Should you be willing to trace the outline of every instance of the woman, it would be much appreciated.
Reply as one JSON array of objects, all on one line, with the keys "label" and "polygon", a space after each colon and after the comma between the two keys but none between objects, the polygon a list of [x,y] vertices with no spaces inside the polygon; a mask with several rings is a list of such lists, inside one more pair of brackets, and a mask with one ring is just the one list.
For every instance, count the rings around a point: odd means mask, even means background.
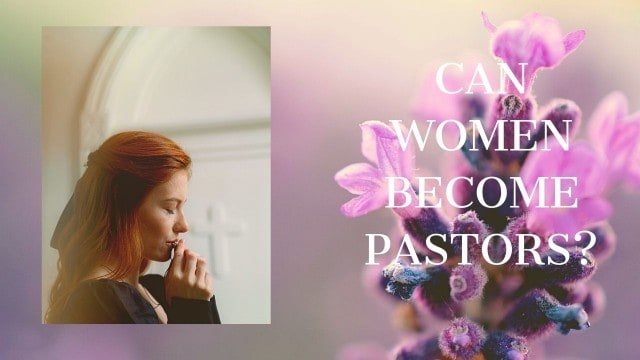
[{"label": "woman", "polygon": [[[58,274],[51,291],[49,308],[45,320],[50,323],[220,323],[213,293],[212,280],[204,259],[189,249],[179,235],[189,230],[182,208],[186,202],[191,159],[177,144],[163,136],[146,132],[135,131],[116,134],[105,141],[100,148],[89,155],[86,171],[77,183],[74,192],[59,221],[50,244],[59,251]],[[166,275],[142,275],[151,261],[172,261]]]}]

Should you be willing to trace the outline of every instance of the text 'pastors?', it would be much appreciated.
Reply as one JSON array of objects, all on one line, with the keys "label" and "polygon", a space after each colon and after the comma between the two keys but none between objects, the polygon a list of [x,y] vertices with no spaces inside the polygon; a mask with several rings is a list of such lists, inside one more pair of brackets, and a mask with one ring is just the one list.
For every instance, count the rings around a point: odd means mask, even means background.
[{"label": "text 'pastors?'", "polygon": [[[422,152],[429,141],[434,141],[443,151],[462,151],[467,156],[473,156],[473,152],[488,151],[490,147],[492,151],[550,151],[549,138],[553,139],[565,151],[569,150],[571,118],[560,121],[523,119],[497,120],[492,129],[487,130],[480,119],[471,119],[466,127],[457,119],[445,119],[441,121],[426,120],[426,127],[421,131],[414,119],[408,125],[402,120],[389,120],[396,134],[402,151],[406,151],[411,142]],[[591,246],[595,241],[595,234],[585,229],[575,234],[552,234],[547,237],[548,249],[560,255],[562,261],[546,256],[546,264],[538,252],[542,239],[536,234],[518,234],[516,250],[507,236],[501,233],[489,234],[482,240],[478,234],[434,233],[422,239],[429,250],[438,255],[440,259],[434,259],[426,255],[424,261],[426,265],[439,265],[447,262],[447,252],[436,243],[448,242],[461,247],[462,251],[459,265],[469,265],[469,243],[481,245],[483,259],[491,265],[502,265],[508,262],[515,250],[519,256],[516,265],[529,265],[528,260],[533,259],[537,265],[564,265],[569,261],[570,253],[559,243],[573,241],[588,241]],[[478,204],[489,209],[504,206],[508,196],[508,187],[504,179],[492,176],[483,178],[475,185],[472,177],[456,176],[444,184],[441,177],[428,176],[409,179],[405,177],[386,177],[388,200],[386,207],[393,209],[411,207],[424,208],[442,208],[444,199],[450,206],[461,209],[473,206],[473,202],[459,204],[453,195],[455,186],[463,182],[475,188]],[[520,204],[542,208],[578,208],[578,198],[574,197],[578,182],[577,177],[539,177],[532,188],[527,189],[521,177],[507,177],[513,191],[509,207],[518,208]],[[500,73],[500,87],[496,92],[491,86],[482,64],[478,64],[467,88],[447,89],[444,81],[447,71],[463,71],[464,63],[445,63],[438,68],[435,81],[441,92],[448,94],[472,94],[479,88],[486,94],[506,94],[505,83],[507,79],[512,83],[512,87],[522,94],[526,90],[524,85],[526,63],[520,63],[521,77],[517,77],[505,63],[497,63]],[[368,241],[368,265],[379,265],[375,258],[392,250],[390,236],[379,234],[366,234]],[[394,260],[404,257],[410,258],[413,265],[421,264],[409,234],[404,234]],[[492,259],[487,245],[497,241],[502,242],[505,250],[502,259]],[[499,190],[499,196],[485,199],[485,186]],[[539,143],[533,136],[544,133],[544,141]],[[557,123],[566,128],[558,130]],[[439,198],[437,194],[444,194],[444,198]],[[504,130],[508,122],[509,131]],[[413,201],[417,196],[417,204]]]}]

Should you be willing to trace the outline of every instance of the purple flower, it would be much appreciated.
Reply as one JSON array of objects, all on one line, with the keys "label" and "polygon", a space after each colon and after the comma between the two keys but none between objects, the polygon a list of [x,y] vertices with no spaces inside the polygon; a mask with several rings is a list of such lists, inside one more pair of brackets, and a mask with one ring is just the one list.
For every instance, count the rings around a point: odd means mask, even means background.
[{"label": "purple flower", "polygon": [[587,251],[583,257],[582,250],[576,247],[567,249],[569,256],[568,261],[563,265],[553,265],[552,263],[558,264],[563,262],[564,258],[562,254],[552,251],[546,251],[541,254],[541,259],[544,264],[542,265],[534,263],[524,269],[524,272],[529,282],[536,285],[544,287],[561,284],[568,284],[587,279],[595,273],[597,267],[594,257]]},{"label": "purple flower", "polygon": [[451,298],[451,289],[449,282],[451,271],[445,266],[440,265],[426,268],[430,276],[429,281],[421,283],[418,288],[414,293],[412,300],[416,301],[419,309],[427,310],[440,319],[453,319],[461,316],[463,312],[462,306]]},{"label": "purple flower", "polygon": [[[474,234],[478,236],[478,240],[477,244],[473,239],[468,239],[468,246],[469,258],[473,261],[478,261],[482,258],[481,249],[481,244],[485,237],[486,238],[489,233],[487,226],[478,217],[475,211],[468,211],[459,215],[453,220],[451,234]],[[453,251],[458,256],[462,254],[463,248],[461,239],[457,239],[453,244]]]},{"label": "purple flower", "polygon": [[[525,70],[525,93],[529,93],[532,83],[537,71],[542,68],[552,68],[559,64],[564,58],[578,47],[585,37],[585,30],[580,30],[564,35],[557,20],[553,18],[534,13],[528,14],[521,20],[509,21],[498,27],[491,23],[486,13],[482,12],[484,24],[492,35],[491,48],[494,55],[502,59],[519,79],[521,68],[519,63],[527,63]],[[507,92],[512,93],[516,90],[511,83],[507,82]]]},{"label": "purple flower", "polygon": [[431,277],[427,269],[423,267],[414,267],[397,262],[392,262],[384,268],[382,272],[384,277],[389,279],[386,289],[386,291],[399,297],[404,300],[409,300],[417,286],[425,282],[429,281]]},{"label": "purple flower", "polygon": [[465,318],[458,318],[453,320],[449,326],[440,333],[439,340],[439,346],[442,353],[452,359],[471,360],[475,355],[479,353],[485,340],[486,335],[483,329],[475,323]]},{"label": "purple flower", "polygon": [[[466,94],[466,88],[472,81],[476,67],[471,65],[481,64],[487,75],[489,82],[497,77],[493,72],[494,66],[486,66],[486,62],[481,61],[480,57],[469,56],[456,63],[463,64],[462,70],[457,66],[451,66],[445,69],[443,76],[443,86],[450,91],[463,90],[454,94],[447,94],[438,87],[436,80],[437,68],[446,62],[442,61],[434,62],[428,66],[429,70],[414,102],[412,112],[416,118],[424,120],[433,120],[439,122],[449,119],[459,120],[464,126],[471,119],[482,119],[490,103],[491,97],[480,90],[471,94]],[[494,84],[489,84],[495,89]]]},{"label": "purple flower", "polygon": [[[353,194],[358,196],[344,204],[341,208],[342,213],[349,217],[358,217],[385,206],[388,200],[387,177],[403,177],[412,183],[415,164],[415,157],[411,142],[403,152],[395,131],[388,125],[378,121],[368,121],[361,124],[362,134],[362,154],[376,166],[366,163],[358,163],[350,165],[337,172],[334,179],[339,185]],[[416,216],[420,211],[412,205],[417,204],[417,197],[413,191],[409,191],[411,198],[411,205],[406,207],[393,209],[397,214],[404,217]],[[398,193],[396,201],[397,204],[404,204],[404,199]]]},{"label": "purple flower", "polygon": [[424,336],[414,339],[408,340],[397,346],[392,352],[392,359],[399,360],[422,360],[439,359],[443,357],[439,347],[438,337],[428,337]]},{"label": "purple flower", "polygon": [[599,156],[605,159],[608,167],[607,171],[610,180],[608,186],[619,180],[627,183],[640,190],[640,141],[640,111],[628,116],[628,108],[626,96],[618,92],[614,92],[601,101],[592,115],[589,127],[589,138]]},{"label": "purple flower", "polygon": [[564,335],[568,334],[570,330],[581,330],[589,327],[588,315],[580,304],[562,305],[545,290],[536,289],[531,291],[521,299],[518,302],[510,311],[502,321],[502,328],[510,332],[529,338],[537,337],[546,334],[554,325],[559,332]]},{"label": "purple flower", "polygon": [[[521,177],[528,191],[532,191],[537,180],[541,177],[575,177],[576,181],[570,197],[565,194],[563,205],[567,206],[572,204],[574,199],[578,202],[576,208],[560,208],[555,206],[543,207],[538,207],[538,191],[533,195],[527,218],[527,227],[532,231],[545,236],[554,233],[564,233],[570,236],[596,222],[607,219],[610,215],[612,210],[608,201],[601,196],[606,179],[604,168],[597,156],[586,144],[579,142],[573,143],[567,152],[555,141],[549,143],[549,151],[538,150],[529,156],[521,171]],[[554,200],[554,188],[550,183],[545,188],[545,198],[548,204]]]},{"label": "purple flower", "polygon": [[[573,139],[580,127],[582,118],[582,114],[580,108],[573,101],[564,99],[554,99],[543,108],[540,111],[540,120],[550,120],[559,131],[564,138],[566,128],[564,121],[571,120],[568,127],[569,133],[569,138]],[[539,131],[534,138],[535,141],[539,141],[544,139],[545,135],[544,127],[540,127]]]},{"label": "purple flower", "polygon": [[[390,200],[411,206],[394,210],[401,233],[394,240],[410,236],[419,258],[426,259],[440,253],[430,246],[437,246],[447,254],[447,261],[435,266],[392,263],[384,268],[368,267],[367,282],[374,291],[386,290],[388,299],[396,299],[394,319],[401,329],[422,333],[420,337],[399,346],[389,355],[396,359],[473,359],[522,360],[532,357],[526,343],[555,329],[562,334],[590,327],[589,318],[601,315],[605,305],[604,289],[589,280],[599,266],[615,249],[616,235],[606,221],[613,210],[603,194],[618,181],[640,187],[640,113],[628,116],[626,99],[619,93],[610,94],[597,108],[589,125],[591,148],[586,142],[574,141],[582,120],[581,109],[572,100],[554,99],[539,110],[531,87],[538,69],[555,67],[584,40],[585,32],[581,30],[564,35],[555,19],[535,14],[495,27],[483,12],[485,25],[491,33],[493,54],[502,59],[519,78],[522,63],[526,63],[524,89],[518,84],[511,84],[488,102],[486,95],[464,94],[464,86],[470,82],[473,67],[466,61],[464,70],[451,67],[444,77],[444,85],[455,91],[463,87],[462,93],[444,94],[436,87],[436,75],[432,74],[419,95],[414,114],[428,120],[454,119],[466,122],[470,119],[482,119],[484,129],[492,129],[498,120],[539,119],[550,120],[561,135],[573,141],[567,151],[547,133],[548,129],[530,124],[517,129],[511,121],[504,126],[505,147],[512,148],[515,133],[531,132],[522,149],[530,149],[536,144],[538,151],[503,151],[494,137],[488,149],[473,152],[473,132],[468,130],[467,137],[457,158],[448,160],[452,171],[444,179],[462,176],[471,178],[474,185],[458,181],[452,190],[458,204],[473,203],[466,209],[450,206],[447,217],[437,208],[416,209],[417,201],[413,149],[402,150],[395,128],[377,121],[362,123],[362,153],[371,163],[352,164],[336,174],[338,184],[358,196],[341,207],[346,216],[358,216],[382,207]],[[488,177],[503,179],[521,177],[528,196],[517,197],[520,184],[508,182],[506,198],[501,198],[501,188],[492,181],[480,191],[489,205],[502,200],[502,206],[486,207],[478,204],[478,183]],[[481,248],[473,239],[465,247],[451,234],[475,234],[483,241],[491,231],[499,234]],[[388,199],[387,180],[403,177],[408,194],[398,192],[395,198]],[[426,329],[420,315],[433,316],[433,320],[449,320],[438,338],[432,336],[439,322],[431,321]],[[504,259],[510,244],[511,256],[502,267],[483,263],[483,249],[491,259]],[[568,235],[568,243],[554,239],[564,252],[560,252],[544,239],[555,233]],[[587,228],[595,234],[595,241],[588,252],[585,236],[576,239],[575,234]],[[425,240],[432,234],[446,235],[432,240],[428,249]],[[464,302],[482,296],[482,301]],[[517,264],[522,256],[527,265]]]},{"label": "purple flower", "polygon": [[486,273],[479,264],[475,264],[473,265],[460,265],[454,268],[449,279],[449,283],[451,288],[451,296],[454,301],[461,302],[479,297],[482,295],[482,291],[488,279]]},{"label": "purple flower", "polygon": [[524,360],[528,359],[529,348],[525,339],[518,336],[513,336],[503,332],[497,331],[489,334],[482,351],[486,359],[505,360]]},{"label": "purple flower", "polygon": [[[588,251],[600,262],[609,258],[615,250],[617,241],[616,235],[613,229],[607,222],[597,225],[589,230],[594,233],[596,240],[595,244]],[[577,246],[583,247],[587,245],[587,242],[581,241]]]},{"label": "purple flower", "polygon": [[582,303],[583,308],[589,316],[589,318],[595,321],[599,320],[603,313],[606,306],[606,296],[603,288],[598,283],[594,282],[590,282],[587,286],[588,292],[585,298]]}]

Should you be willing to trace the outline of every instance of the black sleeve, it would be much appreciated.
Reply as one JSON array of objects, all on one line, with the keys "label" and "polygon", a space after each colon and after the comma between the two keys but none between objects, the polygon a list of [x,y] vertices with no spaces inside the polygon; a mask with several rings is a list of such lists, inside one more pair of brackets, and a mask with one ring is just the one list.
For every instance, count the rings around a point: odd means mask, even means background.
[{"label": "black sleeve", "polygon": [[209,301],[173,297],[171,307],[166,303],[164,287],[164,276],[157,274],[148,274],[139,278],[139,280],[163,306],[167,313],[169,324],[221,324],[221,323],[214,295]]},{"label": "black sleeve", "polygon": [[110,324],[135,323],[134,317],[127,308],[128,304],[122,299],[123,291],[126,297],[126,288],[121,288],[116,282],[102,281],[85,281],[79,285],[70,297],[61,318],[61,323],[102,324]]},{"label": "black sleeve", "polygon": [[203,300],[186,299],[178,297],[173,297],[171,306],[169,307],[168,316],[170,324],[221,324],[221,323],[214,295],[209,301]]}]

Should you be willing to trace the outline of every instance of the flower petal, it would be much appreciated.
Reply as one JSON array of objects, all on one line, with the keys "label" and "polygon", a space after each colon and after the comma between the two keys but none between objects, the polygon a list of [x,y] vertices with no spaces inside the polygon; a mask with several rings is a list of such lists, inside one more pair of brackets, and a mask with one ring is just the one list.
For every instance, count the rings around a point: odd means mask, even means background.
[{"label": "flower petal", "polygon": [[353,199],[342,205],[341,212],[348,217],[356,217],[361,216],[385,206],[387,200],[385,191],[369,191]]},{"label": "flower petal", "polygon": [[589,139],[598,153],[603,156],[606,156],[608,149],[610,140],[617,122],[626,116],[628,111],[627,98],[620,92],[613,92],[604,98],[597,106],[589,122]]},{"label": "flower petal", "polygon": [[[383,177],[404,177],[412,181],[415,168],[415,155],[413,149],[413,144],[410,139],[406,150],[402,150],[396,132],[387,124],[377,121],[368,121],[360,125],[363,130],[363,154],[365,153],[364,138],[365,134],[369,138],[368,142],[372,142],[371,137],[375,138],[375,145],[376,155],[375,162],[382,173]],[[370,145],[365,149],[370,152]],[[406,134],[406,130],[402,129]]]},{"label": "flower petal", "polygon": [[[477,91],[472,94],[466,94],[465,87],[472,82],[477,64],[481,64],[486,74],[492,89],[498,88],[494,81],[497,77],[495,64],[488,66],[492,63],[484,61],[480,56],[469,55],[455,61],[448,61],[465,65],[462,69],[454,66],[447,67],[443,75],[443,85],[447,90],[452,91],[463,90],[454,94],[445,93],[439,87],[436,80],[439,67],[447,61],[435,61],[426,66],[429,70],[426,75],[412,104],[412,113],[417,119],[426,120],[433,120],[437,123],[450,119],[458,120],[465,126],[470,119],[483,119],[491,101],[491,96],[481,91]],[[452,128],[448,127],[444,130],[457,134]]]},{"label": "flower petal", "polygon": [[591,198],[580,199],[577,208],[573,209],[572,214],[580,226],[580,231],[595,223],[609,218],[613,209],[611,205],[606,199],[599,197],[589,197]]},{"label": "flower petal", "polygon": [[581,44],[584,39],[586,35],[586,30],[579,30],[570,33],[565,36],[563,41],[565,48],[566,54],[570,53],[574,50]]},{"label": "flower petal", "polygon": [[603,190],[607,180],[607,173],[605,168],[596,154],[586,143],[580,141],[572,144],[568,152],[565,153],[559,174],[555,174],[556,176],[573,177],[577,178],[577,183],[572,197],[577,198],[581,198],[593,196],[600,194]]},{"label": "flower petal", "polygon": [[483,24],[487,30],[491,33],[494,33],[496,30],[496,26],[490,21],[486,12],[482,11],[481,14],[483,22]]},{"label": "flower petal", "polygon": [[[539,68],[551,68],[557,65],[580,44],[584,37],[584,31],[580,30],[570,33],[566,37],[562,34],[560,26],[556,19],[535,13],[531,13],[518,21],[509,21],[496,28],[492,33],[492,48],[494,55],[502,59],[516,75],[520,72],[520,63],[527,63],[525,70],[525,82],[526,94],[530,91],[535,74]],[[508,83],[509,91],[514,92],[513,84]],[[491,30],[491,25],[487,27]]]},{"label": "flower petal", "polygon": [[634,163],[637,168],[639,148],[640,150],[640,115],[636,120],[622,122],[617,124],[609,141],[609,146],[607,153],[610,176],[620,176],[624,177],[627,172],[634,170]]},{"label": "flower petal", "polygon": [[343,188],[354,194],[359,195],[371,191],[376,191],[383,184],[383,180],[378,169],[367,163],[358,163],[349,165],[336,173],[334,180]]},{"label": "flower petal", "polygon": [[371,126],[367,125],[368,121],[360,125],[362,133],[361,151],[365,158],[374,164],[378,165],[377,158],[377,150],[376,135]]}]

